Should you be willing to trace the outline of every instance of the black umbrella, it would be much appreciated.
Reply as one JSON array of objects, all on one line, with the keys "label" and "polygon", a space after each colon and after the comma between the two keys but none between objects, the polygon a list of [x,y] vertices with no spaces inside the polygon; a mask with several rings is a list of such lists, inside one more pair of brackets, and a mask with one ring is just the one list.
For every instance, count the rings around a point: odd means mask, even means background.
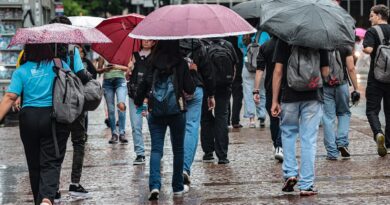
[{"label": "black umbrella", "polygon": [[261,5],[261,27],[265,30],[275,35],[281,39],[292,45],[298,45],[312,48],[333,49],[343,45],[350,45],[354,43],[355,35],[354,29],[355,27],[355,21],[343,8],[329,0],[274,0],[266,2]]}]

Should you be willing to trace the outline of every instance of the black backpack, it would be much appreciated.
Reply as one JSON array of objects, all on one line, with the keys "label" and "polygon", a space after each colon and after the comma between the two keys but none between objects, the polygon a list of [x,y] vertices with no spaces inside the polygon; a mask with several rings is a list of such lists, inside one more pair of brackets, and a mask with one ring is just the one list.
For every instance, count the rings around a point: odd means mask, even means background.
[{"label": "black backpack", "polygon": [[147,66],[147,63],[148,57],[141,57],[137,51],[134,55],[136,61],[134,67],[134,69],[128,83],[127,84],[128,90],[128,94],[130,98],[135,99],[136,97],[136,93],[139,85],[143,78],[145,72],[146,72],[148,64]]},{"label": "black backpack", "polygon": [[234,79],[235,73],[235,54],[230,45],[228,41],[220,39],[221,40],[209,41],[205,42],[206,51],[209,58],[209,63],[211,64],[216,81],[216,86],[226,86],[231,85]]}]

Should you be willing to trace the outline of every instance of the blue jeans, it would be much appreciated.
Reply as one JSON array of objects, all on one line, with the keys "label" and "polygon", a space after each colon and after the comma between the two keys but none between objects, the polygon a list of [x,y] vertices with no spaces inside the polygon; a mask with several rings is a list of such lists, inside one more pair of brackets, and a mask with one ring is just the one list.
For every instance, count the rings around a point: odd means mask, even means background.
[{"label": "blue jeans", "polygon": [[[324,134],[324,144],[327,151],[327,157],[338,157],[339,154],[338,147],[348,147],[349,143],[348,135],[349,131],[350,120],[351,114],[349,107],[349,89],[348,84],[344,84],[336,87],[324,87],[324,114],[323,118]],[[336,115],[338,120],[336,128]]]},{"label": "blue jeans", "polygon": [[184,171],[190,174],[192,164],[195,156],[198,143],[199,135],[199,129],[201,116],[203,96],[203,88],[197,87],[194,94],[192,99],[187,102],[186,125],[185,137],[184,144]]},{"label": "blue jeans", "polygon": [[129,107],[130,119],[132,131],[133,142],[134,146],[134,150],[137,156],[145,156],[144,146],[144,142],[142,132],[143,121],[143,117],[141,113],[137,114],[137,109],[132,98],[129,97]]},{"label": "blue jeans", "polygon": [[161,186],[161,180],[160,165],[161,159],[163,155],[164,145],[164,140],[167,128],[168,127],[170,128],[171,140],[173,155],[173,172],[172,183],[173,191],[176,192],[182,191],[184,189],[183,182],[183,176],[184,150],[184,140],[186,119],[185,113],[180,114],[171,116],[163,117],[155,117],[150,113],[148,121],[151,138],[151,148],[150,165],[149,188],[151,190],[156,189],[160,190]]},{"label": "blue jeans", "polygon": [[115,105],[115,94],[117,98],[117,104],[121,103],[126,104],[127,88],[126,80],[123,78],[113,78],[111,79],[104,79],[103,83],[104,95],[106,102],[108,110],[109,123],[111,130],[112,134],[125,134],[126,115],[125,111],[120,111],[118,108],[119,126],[119,132],[116,128],[116,118],[115,113],[116,109]]},{"label": "blue jeans", "polygon": [[280,127],[282,140],[282,144],[284,155],[283,166],[282,166],[284,178],[294,177],[298,176],[298,166],[296,158],[296,144],[297,136],[300,135],[301,151],[301,166],[299,176],[299,189],[307,189],[314,185],[315,171],[315,159],[317,143],[317,138],[320,120],[322,116],[322,103],[318,101],[300,101],[302,102],[286,103],[282,103],[281,123]]},{"label": "blue jeans", "polygon": [[243,83],[244,106],[244,118],[255,118],[256,114],[259,119],[265,119],[266,117],[266,110],[265,105],[266,101],[264,85],[264,80],[262,80],[260,96],[260,104],[256,105],[253,99],[253,94],[252,92],[254,88],[255,74],[256,73],[250,73],[244,65],[242,73]]}]

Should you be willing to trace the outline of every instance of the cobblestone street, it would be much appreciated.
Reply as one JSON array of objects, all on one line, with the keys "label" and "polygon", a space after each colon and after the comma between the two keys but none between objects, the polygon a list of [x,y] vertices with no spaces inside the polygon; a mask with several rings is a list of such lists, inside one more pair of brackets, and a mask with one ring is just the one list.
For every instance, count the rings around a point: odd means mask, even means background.
[{"label": "cobblestone street", "polygon": [[[292,194],[286,195],[281,191],[282,183],[282,177],[281,164],[273,159],[273,151],[268,122],[266,128],[231,130],[230,135],[230,143],[228,157],[232,163],[225,165],[219,165],[215,163],[203,163],[201,160],[203,153],[199,144],[191,178],[192,182],[190,192],[182,198],[174,198],[171,187],[172,163],[172,154],[170,146],[169,137],[166,138],[162,169],[162,189],[160,193],[160,200],[153,204],[288,204],[390,204],[390,168],[389,157],[380,158],[376,152],[376,148],[369,125],[364,114],[365,98],[358,107],[352,108],[353,116],[350,129],[350,150],[352,155],[349,160],[328,161],[323,143],[323,134],[321,129],[318,141],[316,168],[316,186],[320,192],[317,196],[307,197],[300,197],[297,191]],[[145,119],[144,124],[145,128],[146,166],[132,166],[135,157],[132,141],[127,145],[112,145],[108,144],[110,133],[104,124],[104,111],[102,105],[97,111],[90,113],[89,139],[87,143],[85,161],[81,183],[91,194],[93,198],[86,200],[79,200],[70,198],[67,193],[70,179],[72,156],[72,146],[69,139],[67,152],[62,171],[60,188],[63,197],[60,204],[150,204],[147,198],[149,193],[148,186],[150,146],[150,139]],[[0,150],[0,203],[5,204],[32,204],[32,194],[30,190],[27,167],[18,127],[0,128],[0,142],[2,146]],[[127,129],[127,136],[131,139],[130,125]],[[243,121],[244,127],[248,127],[247,122]],[[300,156],[299,147],[296,153]]]}]

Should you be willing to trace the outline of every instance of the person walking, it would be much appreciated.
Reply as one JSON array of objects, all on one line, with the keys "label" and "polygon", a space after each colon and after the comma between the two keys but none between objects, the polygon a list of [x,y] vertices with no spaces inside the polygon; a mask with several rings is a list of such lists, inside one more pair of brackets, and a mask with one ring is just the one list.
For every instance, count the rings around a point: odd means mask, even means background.
[{"label": "person walking", "polygon": [[[270,125],[271,137],[273,142],[274,150],[274,158],[282,162],[283,160],[283,153],[281,137],[280,130],[280,121],[278,117],[273,117],[271,112],[272,100],[272,77],[274,70],[275,64],[273,60],[277,38],[272,36],[271,39],[263,44],[260,48],[257,58],[257,67],[254,86],[253,94],[253,98],[256,104],[260,104],[262,100],[260,94],[262,91],[261,84],[263,84],[265,89],[266,103],[265,101],[267,111],[270,119]],[[263,83],[263,74],[266,69],[266,74]],[[280,102],[280,94],[278,98]]]},{"label": "person walking", "polygon": [[[21,139],[24,147],[29,172],[30,182],[35,204],[48,205],[53,204],[59,184],[61,166],[65,155],[67,142],[70,132],[68,125],[56,122],[56,133],[59,152],[57,157],[55,152],[52,128],[53,87],[54,81],[56,75],[53,70],[55,54],[54,47],[49,44],[27,44],[24,48],[24,54],[26,62],[16,69],[12,76],[11,82],[7,92],[2,100],[0,104],[0,119],[1,121],[19,95],[22,97],[22,108],[19,114],[19,126]],[[69,70],[69,66],[62,60],[63,68]]]},{"label": "person walking", "polygon": [[[378,62],[380,64],[377,64],[376,57],[380,51],[378,48],[383,44],[387,43],[390,38],[390,27],[387,22],[389,17],[389,8],[382,4],[376,5],[371,8],[370,16],[369,20],[373,26],[367,30],[363,43],[364,48],[363,52],[371,56],[370,69],[368,74],[366,92],[366,97],[367,101],[366,106],[366,114],[375,140],[377,144],[377,151],[379,156],[384,157],[387,153],[387,147],[390,147],[390,81],[382,82],[377,79],[379,76],[375,75],[375,72],[383,66],[387,67],[387,64]],[[383,100],[383,108],[385,116],[385,132],[383,132],[379,118],[379,113],[381,110],[382,98]],[[387,73],[387,79],[390,78]],[[385,76],[385,73],[380,75]]]},{"label": "person walking", "polygon": [[[109,144],[116,144],[119,142],[122,144],[127,144],[128,142],[125,134],[126,116],[126,97],[128,92],[127,87],[127,83],[125,78],[125,74],[129,69],[127,66],[111,64],[104,65],[104,60],[101,58],[98,65],[97,72],[100,73],[104,73],[103,87],[106,103],[108,110],[108,114],[109,124],[111,131],[111,139],[109,140]],[[116,106],[118,110],[118,119],[119,130],[117,129],[116,120],[116,110]],[[117,103],[115,103],[115,95],[116,99]]]},{"label": "person walking", "polygon": [[[136,96],[137,89],[144,76],[147,69],[150,65],[150,55],[154,46],[155,46],[156,42],[152,40],[142,40],[141,47],[140,51],[134,53],[132,58],[129,63],[129,70],[127,74],[129,77],[128,87],[129,103],[129,107],[130,119],[132,131],[132,135],[134,147],[134,150],[136,154],[136,158],[133,162],[133,165],[138,165],[145,164],[145,150],[143,137],[142,133],[143,119],[142,111],[136,108],[136,105],[134,104],[134,100]],[[146,107],[143,109],[147,109]]]},{"label": "person walking", "polygon": [[[71,139],[73,148],[73,158],[72,163],[71,182],[69,186],[69,195],[74,196],[88,198],[90,197],[88,192],[80,183],[85,153],[85,144],[87,139],[85,122],[86,118],[86,112],[83,112],[69,127],[71,135]],[[58,44],[57,49],[58,57],[60,58],[68,64],[72,72],[74,72],[84,85],[92,79],[91,75],[84,67],[81,57],[79,49],[74,45],[62,44]],[[70,20],[65,16],[60,16],[51,20],[50,23],[61,23],[71,25]],[[58,200],[62,197],[58,187],[58,190],[55,199]]]},{"label": "person walking", "polygon": [[[245,64],[248,60],[247,54],[248,48],[247,48],[251,43],[258,42],[260,46],[269,39],[269,35],[265,32],[261,32],[260,34],[254,35],[249,35],[240,36],[238,44],[243,54],[244,62],[242,72],[244,100],[244,118],[249,118],[250,121],[249,126],[251,129],[256,127],[255,121],[256,123],[256,115],[260,123],[260,127],[265,127],[266,110],[265,105],[266,101],[264,89],[261,88],[260,96],[262,99],[259,104],[255,104],[253,100],[253,94],[251,94],[254,86],[255,77],[254,73],[250,72]],[[257,40],[261,38],[261,42]],[[262,84],[262,88],[265,86]]]},{"label": "person walking", "polygon": [[221,39],[215,39],[211,40],[206,40],[207,48],[209,59],[215,80],[215,96],[206,95],[203,97],[201,123],[201,145],[204,153],[203,162],[214,162],[213,152],[215,151],[218,158],[218,164],[226,164],[230,163],[229,159],[227,158],[229,141],[228,130],[228,111],[231,94],[231,89],[234,78],[235,69],[239,61],[232,45],[228,41]]},{"label": "person walking", "polygon": [[[187,61],[191,72],[192,77],[196,86],[195,94],[186,96],[187,107],[186,118],[186,128],[184,146],[184,166],[183,168],[184,184],[189,185],[191,182],[190,177],[192,164],[194,160],[199,138],[199,129],[201,117],[203,97],[204,95],[211,96],[215,96],[215,80],[212,74],[212,69],[208,60],[207,52],[205,47],[201,41],[197,39],[188,39],[180,41],[181,50]],[[209,109],[213,107],[215,105],[210,105]]]},{"label": "person walking", "polygon": [[[352,46],[350,47],[345,46],[328,53],[330,57],[329,56],[330,75],[326,81],[325,79],[324,92],[324,113],[323,117],[324,137],[324,144],[327,151],[327,160],[337,160],[340,151],[342,157],[346,158],[350,157],[348,146],[349,146],[349,139],[348,137],[351,114],[349,106],[349,100],[350,96],[349,94],[348,77],[350,76],[354,90],[354,93],[358,93],[358,85],[354,62],[354,58],[352,52]],[[336,124],[336,118],[337,120],[337,127]]]},{"label": "person walking", "polygon": [[134,102],[137,107],[142,106],[146,97],[149,97],[148,102],[149,115],[148,121],[151,138],[151,147],[150,166],[149,187],[150,193],[149,200],[157,200],[159,197],[159,192],[161,188],[161,178],[160,165],[164,147],[164,140],[167,128],[169,127],[173,154],[173,171],[172,182],[173,194],[176,196],[181,196],[189,190],[188,186],[183,184],[184,143],[186,118],[185,112],[186,108],[185,95],[193,95],[196,88],[190,73],[187,62],[182,57],[180,50],[179,41],[170,41],[159,41],[151,57],[151,63],[145,74],[145,75],[138,88]]},{"label": "person walking", "polygon": [[[315,162],[317,139],[319,126],[322,115],[322,98],[321,89],[318,84],[322,77],[327,77],[329,73],[328,60],[328,53],[324,50],[317,50],[289,45],[285,42],[279,39],[276,44],[275,65],[272,82],[273,97],[271,110],[273,117],[281,117],[280,128],[284,155],[282,168],[285,181],[282,191],[286,192],[290,192],[294,191],[294,187],[298,180],[298,166],[296,156],[296,142],[297,136],[300,136],[301,152],[301,163],[299,177],[299,183],[300,195],[304,196],[315,195],[318,191],[314,188],[315,170]],[[306,72],[319,74],[306,82],[302,79],[293,75],[289,76],[290,73],[298,70],[307,69]],[[300,81],[308,90],[298,87]],[[278,98],[280,94],[280,90],[282,90],[280,103]],[[308,65],[303,68],[295,65]],[[300,55],[306,55],[301,58]]]}]

